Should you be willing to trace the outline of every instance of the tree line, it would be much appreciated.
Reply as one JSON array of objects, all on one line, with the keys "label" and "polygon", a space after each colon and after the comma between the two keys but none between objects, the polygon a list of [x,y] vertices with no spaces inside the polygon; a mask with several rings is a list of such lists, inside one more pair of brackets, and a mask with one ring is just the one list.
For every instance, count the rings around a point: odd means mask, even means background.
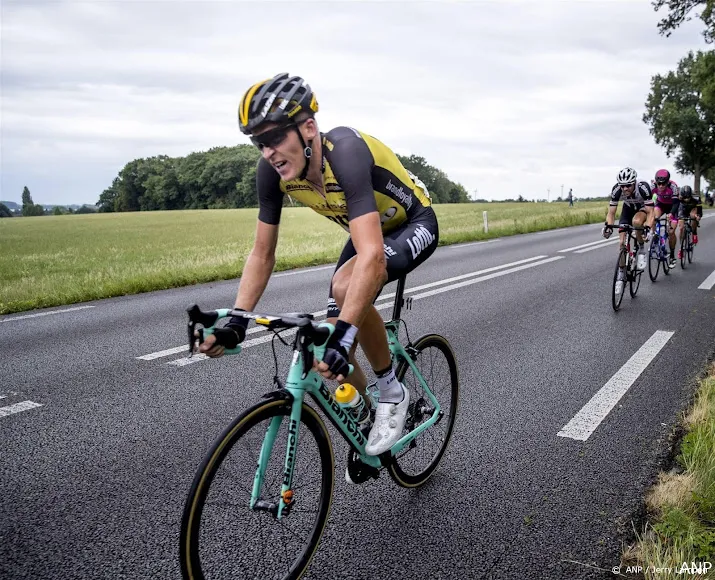
[{"label": "tree line", "polygon": [[[147,158],[136,159],[127,163],[114,179],[111,185],[100,194],[98,204],[100,212],[113,212],[194,209],[216,209],[257,207],[256,170],[260,152],[254,146],[241,144],[233,147],[215,147],[203,152],[195,152],[183,157],[171,157],[163,155]],[[398,156],[403,165],[423,181],[435,203],[462,203],[470,201],[466,190],[461,184],[451,181],[444,172],[428,164],[424,158],[416,155]],[[285,195],[284,204],[301,205]]]},{"label": "tree line", "polygon": [[[32,199],[31,193],[27,186],[24,186],[22,194],[22,205],[20,210],[13,209],[0,201],[0,218],[7,218],[21,215],[27,217],[32,216],[55,215],[97,213],[97,207],[85,204],[75,210],[71,207],[61,206],[57,205],[47,208],[40,204],[35,204]],[[17,206],[13,202],[9,202],[14,209]]]},{"label": "tree line", "polygon": [[[674,157],[674,166],[681,174],[694,176],[694,191],[701,193],[701,179],[707,180],[711,188],[715,186],[715,50],[691,52],[681,59],[675,71],[653,76],[643,118],[656,142],[664,148],[668,157]],[[711,0],[655,0],[651,3],[657,11],[666,6],[668,12],[658,25],[659,33],[667,37],[683,22],[691,19],[691,11],[700,10],[699,17],[704,25],[703,36],[707,44],[715,43],[715,2]]]}]

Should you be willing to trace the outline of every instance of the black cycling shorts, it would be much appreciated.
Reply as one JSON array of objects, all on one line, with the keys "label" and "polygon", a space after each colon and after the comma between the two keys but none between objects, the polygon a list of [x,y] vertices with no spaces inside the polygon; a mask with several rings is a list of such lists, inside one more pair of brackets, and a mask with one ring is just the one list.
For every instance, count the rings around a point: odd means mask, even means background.
[{"label": "black cycling shorts", "polygon": [[[432,208],[427,207],[410,221],[406,222],[392,232],[384,234],[384,249],[388,278],[386,283],[393,282],[416,268],[435,252],[439,239],[439,231],[436,216]],[[349,237],[341,253],[335,269],[334,274],[339,270],[341,266],[358,253]],[[333,297],[333,288],[331,279],[327,312],[327,318],[338,318],[340,311]],[[381,288],[373,301],[377,299],[382,290]]]},{"label": "black cycling shorts", "polygon": [[641,211],[645,212],[645,206],[642,204],[624,204],[622,210],[619,221],[619,226],[625,224],[632,225],[632,221],[635,214]]}]

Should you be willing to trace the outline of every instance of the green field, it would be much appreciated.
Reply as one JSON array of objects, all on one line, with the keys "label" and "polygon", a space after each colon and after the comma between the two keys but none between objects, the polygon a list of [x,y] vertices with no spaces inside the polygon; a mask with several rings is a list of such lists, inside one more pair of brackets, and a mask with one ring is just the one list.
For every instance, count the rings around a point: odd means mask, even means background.
[{"label": "green field", "polygon": [[[237,209],[95,214],[0,219],[0,315],[9,313],[225,279],[239,277],[254,237],[257,209]],[[567,203],[440,204],[434,206],[440,223],[440,245],[470,241],[603,221],[607,210],[607,202],[587,202],[569,208]],[[336,261],[347,237],[346,233],[330,221],[306,208],[284,208],[277,254],[276,270],[330,263]],[[488,210],[489,234],[483,233],[483,210]]]}]

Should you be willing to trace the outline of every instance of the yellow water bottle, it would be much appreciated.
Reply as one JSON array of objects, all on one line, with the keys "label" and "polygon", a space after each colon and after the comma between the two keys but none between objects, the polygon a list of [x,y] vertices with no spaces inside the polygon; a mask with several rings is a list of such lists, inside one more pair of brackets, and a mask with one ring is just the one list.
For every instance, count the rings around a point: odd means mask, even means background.
[{"label": "yellow water bottle", "polygon": [[336,389],[335,398],[337,403],[349,413],[358,424],[363,424],[367,422],[369,418],[369,411],[367,408],[363,397],[351,383],[343,383]]}]

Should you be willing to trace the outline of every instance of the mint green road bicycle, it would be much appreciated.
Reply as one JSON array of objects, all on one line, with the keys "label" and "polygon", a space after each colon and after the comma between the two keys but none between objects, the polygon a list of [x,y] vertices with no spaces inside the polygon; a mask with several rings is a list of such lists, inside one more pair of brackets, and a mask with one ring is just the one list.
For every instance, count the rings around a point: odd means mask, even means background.
[{"label": "mint green road bicycle", "polygon": [[[335,328],[328,323],[315,323],[310,314],[267,315],[222,309],[203,313],[196,304],[189,309],[189,350],[193,353],[195,329],[204,335],[213,332],[217,320],[231,316],[244,316],[274,331],[274,342],[282,334],[294,334],[293,355],[284,387],[275,375],[278,388],[263,395],[263,400],[244,411],[221,434],[206,455],[195,476],[185,504],[180,535],[180,560],[183,578],[194,580],[225,578],[267,578],[296,579],[302,576],[316,551],[328,518],[333,494],[335,460],[330,434],[322,417],[306,400],[307,393],[350,446],[346,470],[354,484],[378,477],[383,467],[398,485],[408,488],[419,487],[431,477],[450,443],[458,405],[459,384],[456,358],[446,338],[431,333],[403,346],[398,339],[405,278],[398,280],[392,319],[385,324],[397,377],[410,390],[410,402],[403,435],[390,450],[378,456],[365,455],[366,435],[347,410],[338,404],[318,373],[312,370],[314,358],[322,359],[326,342]],[[239,354],[241,345],[226,353]]]}]

